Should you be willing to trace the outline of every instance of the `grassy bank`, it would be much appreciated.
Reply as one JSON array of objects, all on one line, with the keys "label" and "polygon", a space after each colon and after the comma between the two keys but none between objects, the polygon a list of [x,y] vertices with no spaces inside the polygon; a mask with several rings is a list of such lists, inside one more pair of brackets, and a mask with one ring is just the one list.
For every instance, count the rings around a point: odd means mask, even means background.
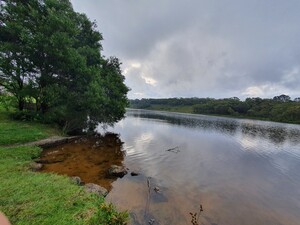
[{"label": "grassy bank", "polygon": [[37,123],[33,122],[25,122],[15,121],[11,120],[8,112],[0,106],[0,146],[7,145],[16,144],[20,144],[38,140],[52,136],[57,135],[61,135],[62,133],[60,130],[52,126]]},{"label": "grassy bank", "polygon": [[117,213],[111,205],[104,204],[104,200],[94,195],[90,194],[84,192],[83,188],[72,183],[68,177],[61,176],[53,174],[43,174],[30,171],[29,166],[33,159],[39,156],[41,149],[37,147],[4,147],[4,145],[29,142],[60,133],[57,129],[47,126],[35,123],[29,123],[13,121],[9,120],[8,113],[0,109],[0,179],[1,183],[0,188],[0,209],[9,219],[12,224],[28,225],[39,224],[100,224],[106,225],[113,224],[122,224],[127,214]]}]

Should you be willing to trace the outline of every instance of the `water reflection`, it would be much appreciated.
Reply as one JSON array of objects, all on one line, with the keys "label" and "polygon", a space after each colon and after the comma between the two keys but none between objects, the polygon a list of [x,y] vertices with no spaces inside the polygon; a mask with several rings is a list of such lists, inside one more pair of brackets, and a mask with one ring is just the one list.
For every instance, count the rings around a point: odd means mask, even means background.
[{"label": "water reflection", "polygon": [[[114,182],[112,190],[106,200],[112,202],[122,210],[129,209],[132,217],[131,224],[148,224],[151,218],[155,219],[155,224],[190,224],[191,219],[190,212],[195,213],[201,203],[204,208],[204,212],[200,219],[200,224],[208,225],[215,224],[273,224],[280,224],[297,225],[300,219],[300,192],[299,188],[300,182],[300,126],[294,125],[248,120],[240,120],[225,118],[136,110],[129,110],[125,119],[110,130],[119,133],[127,153],[124,163],[130,169],[139,171],[141,175],[137,177],[126,176],[122,179]],[[150,205],[147,211],[148,193],[147,180],[149,176],[153,182],[150,198]],[[153,188],[156,185],[161,191],[163,198],[156,200],[156,194]],[[181,150],[176,154],[166,150],[174,148]]]},{"label": "water reflection", "polygon": [[94,183],[102,186],[109,190],[112,188],[111,184],[117,178],[107,177],[107,170],[113,165],[117,165],[121,166],[123,162],[125,154],[122,147],[123,145],[118,135],[112,133],[108,133],[103,136],[98,135],[90,137],[85,137],[67,144],[44,150],[40,160],[46,162],[43,167],[42,172],[53,172],[60,174],[71,176],[78,176],[86,183]]},{"label": "water reflection", "polygon": [[[191,224],[191,217],[190,212],[195,213],[201,203],[205,209],[199,220],[201,225],[224,224],[236,224],[251,225],[255,224],[274,225],[295,225],[300,223],[300,126],[295,125],[249,120],[241,120],[226,118],[137,110],[129,110],[125,119],[121,121],[103,137],[96,137],[45,151],[43,155],[43,159],[63,161],[45,165],[45,171],[51,171],[72,176],[81,176],[85,182],[97,183],[111,190],[105,201],[114,203],[121,210],[129,210],[131,217],[131,224],[135,225],[142,224]],[[105,175],[108,168],[113,164],[120,165],[124,164],[129,170],[138,172],[139,176],[132,176],[128,174],[121,179],[113,180],[107,180]]]},{"label": "water reflection", "polygon": [[198,129],[207,130],[223,133],[230,135],[234,135],[240,132],[252,138],[256,138],[258,137],[262,138],[267,139],[272,142],[278,144],[283,143],[286,141],[292,142],[296,144],[300,142],[300,131],[299,126],[295,125],[275,123],[273,122],[258,121],[243,119],[237,119],[218,117],[199,115],[184,114],[176,113],[154,111],[142,110],[130,110],[126,113],[128,117],[132,117],[150,119],[154,119],[154,120],[191,128]]}]

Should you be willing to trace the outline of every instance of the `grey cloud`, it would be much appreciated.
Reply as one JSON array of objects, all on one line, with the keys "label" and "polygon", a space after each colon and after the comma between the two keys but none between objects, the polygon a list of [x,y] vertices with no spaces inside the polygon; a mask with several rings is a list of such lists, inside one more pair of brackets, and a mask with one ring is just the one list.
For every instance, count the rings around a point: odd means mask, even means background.
[{"label": "grey cloud", "polygon": [[[183,97],[187,96],[210,97],[228,97],[232,96],[245,97],[256,94],[262,97],[268,97],[272,94],[280,94],[284,92],[295,97],[300,96],[299,86],[300,81],[295,70],[300,67],[300,47],[298,43],[300,39],[300,0],[263,0],[244,1],[236,0],[163,0],[159,1],[135,0],[86,1],[72,0],[75,10],[86,13],[91,19],[96,19],[105,39],[103,43],[105,55],[117,55],[123,63],[123,69],[126,73],[126,82],[132,90],[129,97]],[[139,64],[138,68],[134,67],[135,64]]]}]

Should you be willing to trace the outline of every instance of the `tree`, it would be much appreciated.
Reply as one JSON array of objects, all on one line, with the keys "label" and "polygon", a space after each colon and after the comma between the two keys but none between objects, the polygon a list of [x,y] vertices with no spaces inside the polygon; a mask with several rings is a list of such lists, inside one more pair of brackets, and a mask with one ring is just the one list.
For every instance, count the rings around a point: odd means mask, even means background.
[{"label": "tree", "polygon": [[300,102],[300,97],[298,97],[294,99],[294,102]]},{"label": "tree", "polygon": [[275,101],[282,102],[287,102],[291,101],[291,100],[290,96],[282,94],[282,95],[276,96],[272,99]]},{"label": "tree", "polygon": [[[129,90],[127,86],[123,83],[125,79],[121,72],[119,60],[115,56],[110,58],[102,61],[102,69],[97,77],[91,82],[87,92],[85,96],[86,102],[89,106],[89,127],[92,128],[100,121],[107,124],[111,124],[121,119],[125,113],[125,109],[128,105],[128,101],[126,95]],[[97,103],[101,102],[101,104]]]},{"label": "tree", "polygon": [[91,21],[83,14],[75,13],[70,2],[66,0],[32,0],[28,1],[12,0],[1,1],[0,27],[1,35],[0,40],[1,44],[0,53],[1,60],[0,67],[0,85],[4,87],[19,100],[19,109],[23,110],[25,101],[34,99],[37,113],[41,113],[47,121],[54,121],[61,125],[67,131],[77,132],[88,126],[93,129],[97,123],[107,123],[111,124],[119,120],[124,116],[128,89],[124,83],[119,60],[114,57],[107,59],[101,56],[102,45],[101,44],[102,36],[96,29],[96,23]]},{"label": "tree", "polygon": [[26,96],[26,91],[24,90],[25,82],[29,80],[30,73],[34,72],[33,71],[33,66],[31,62],[28,57],[26,46],[26,40],[29,34],[26,29],[23,25],[27,12],[25,4],[21,4],[17,1],[0,1],[0,34],[1,32],[0,41],[0,85],[17,98],[19,110],[23,110]]}]

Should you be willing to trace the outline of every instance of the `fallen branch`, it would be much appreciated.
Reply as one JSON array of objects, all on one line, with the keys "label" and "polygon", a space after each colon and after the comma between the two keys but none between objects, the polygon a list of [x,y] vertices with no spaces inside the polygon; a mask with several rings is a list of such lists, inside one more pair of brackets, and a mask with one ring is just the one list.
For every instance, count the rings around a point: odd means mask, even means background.
[{"label": "fallen branch", "polygon": [[177,145],[176,147],[165,150],[167,151],[175,153],[179,153],[180,151],[179,147]]}]

